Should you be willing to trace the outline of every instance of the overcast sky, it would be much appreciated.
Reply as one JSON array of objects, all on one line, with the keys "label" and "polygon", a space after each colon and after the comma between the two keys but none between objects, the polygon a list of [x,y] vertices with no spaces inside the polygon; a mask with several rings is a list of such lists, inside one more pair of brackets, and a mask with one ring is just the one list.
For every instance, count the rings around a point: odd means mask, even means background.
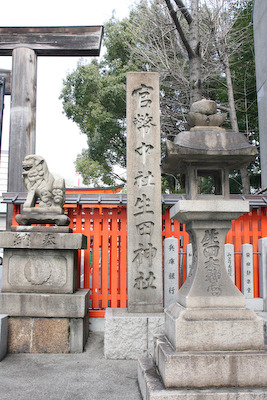
[{"label": "overcast sky", "polygon": [[[75,169],[74,164],[77,154],[81,152],[82,148],[86,148],[86,136],[80,134],[77,126],[62,114],[62,103],[58,98],[62,88],[62,81],[68,73],[75,69],[79,58],[75,57],[38,57],[37,102],[37,140],[36,153],[43,156],[46,160],[50,171],[65,178],[68,185],[77,185],[78,179],[75,175]],[[30,0],[14,0],[1,3],[1,18],[0,26],[76,26],[103,25],[112,15],[114,9],[117,17],[122,18],[129,15],[129,7],[134,4],[135,0],[48,0],[44,1]],[[2,149],[8,150],[9,122],[9,96],[5,96],[5,104]],[[0,61],[0,68],[11,69],[12,58],[1,56]]]}]

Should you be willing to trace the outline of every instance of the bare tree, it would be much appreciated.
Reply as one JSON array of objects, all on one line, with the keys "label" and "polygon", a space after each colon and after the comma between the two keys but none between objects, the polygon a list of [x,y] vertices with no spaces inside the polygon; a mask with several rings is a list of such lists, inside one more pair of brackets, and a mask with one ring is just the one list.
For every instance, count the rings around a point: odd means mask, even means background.
[{"label": "bare tree", "polygon": [[[188,110],[189,104],[206,96],[212,95],[208,84],[210,80],[220,80],[220,76],[225,77],[228,96],[228,104],[219,105],[221,109],[229,112],[232,129],[238,132],[238,128],[230,64],[231,53],[237,51],[247,31],[234,32],[234,24],[238,14],[231,13],[232,0],[187,0],[141,1],[139,16],[132,24],[133,33],[139,40],[140,45],[133,50],[136,56],[145,58],[149,64],[159,71],[162,85],[162,94],[161,98],[163,114],[162,119],[162,129],[165,136],[170,138],[176,134],[178,129],[184,129],[185,120],[184,115]],[[242,169],[243,192],[249,192],[249,181],[247,171]],[[212,96],[216,99],[216,93]]]}]

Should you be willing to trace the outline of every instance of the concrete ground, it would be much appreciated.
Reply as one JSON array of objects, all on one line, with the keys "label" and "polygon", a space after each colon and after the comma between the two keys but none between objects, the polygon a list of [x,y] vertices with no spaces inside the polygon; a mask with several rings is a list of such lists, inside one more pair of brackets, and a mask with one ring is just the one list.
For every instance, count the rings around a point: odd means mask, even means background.
[{"label": "concrete ground", "polygon": [[105,360],[103,353],[103,333],[90,333],[90,335],[84,353],[78,354],[8,354],[0,363],[0,399],[11,400],[113,400],[141,400],[141,396],[139,390],[137,380],[137,361],[133,360]]}]

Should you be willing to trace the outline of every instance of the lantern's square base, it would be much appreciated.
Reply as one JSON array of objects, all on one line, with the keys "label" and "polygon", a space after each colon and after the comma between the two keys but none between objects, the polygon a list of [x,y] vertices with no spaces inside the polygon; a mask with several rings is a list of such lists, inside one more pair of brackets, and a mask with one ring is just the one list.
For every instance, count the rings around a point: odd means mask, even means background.
[{"label": "lantern's square base", "polygon": [[155,363],[158,369],[164,384],[165,388],[207,388],[212,387],[216,388],[221,387],[267,387],[267,376],[266,372],[267,364],[267,353],[266,349],[262,350],[238,351],[175,351],[165,336],[155,336]]},{"label": "lantern's square base", "polygon": [[165,310],[165,331],[168,339],[176,351],[230,351],[253,350],[259,350],[264,349],[264,339],[263,320],[251,310],[243,308],[223,309],[191,309],[185,308],[179,304],[175,303]]},{"label": "lantern's square base", "polygon": [[[138,371],[138,380],[141,393],[143,399],[148,400],[205,400],[267,400],[267,394],[266,387],[258,388],[245,388],[237,387],[233,388],[229,387],[219,388],[207,388],[203,389],[195,388],[165,388],[156,366],[151,358],[143,358],[139,360]],[[195,376],[195,382],[198,378],[197,374]]]}]

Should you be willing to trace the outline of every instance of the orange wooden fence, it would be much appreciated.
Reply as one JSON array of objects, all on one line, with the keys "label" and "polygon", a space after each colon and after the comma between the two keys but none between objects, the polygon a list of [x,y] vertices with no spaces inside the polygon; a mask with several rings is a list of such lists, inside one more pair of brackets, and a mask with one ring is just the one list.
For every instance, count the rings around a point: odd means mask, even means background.
[{"label": "orange wooden fence", "polygon": [[[84,283],[80,286],[90,289],[90,316],[104,316],[104,308],[109,307],[127,307],[127,293],[126,240],[127,236],[126,217],[126,206],[113,206],[67,205],[66,209],[71,220],[71,228],[76,232],[80,232],[86,235],[88,239],[88,249],[80,256],[79,279],[81,270],[84,269]],[[253,244],[254,260],[254,296],[259,297],[258,239],[267,236],[267,208],[260,207],[232,222],[232,228],[227,235],[226,242],[234,244],[235,248],[236,284],[239,289],[241,288],[241,245],[245,243]],[[184,225],[175,220],[171,220],[169,216],[169,209],[166,209],[163,215],[162,224],[162,233],[163,239],[172,236],[179,239],[180,262],[186,269],[186,246],[190,241]],[[186,276],[185,269],[182,274],[184,282]]]},{"label": "orange wooden fence", "polygon": [[[90,289],[90,316],[104,317],[104,310],[108,307],[127,307],[127,228],[126,205],[76,204],[66,204],[64,207],[71,220],[70,228],[77,233],[84,233],[87,237],[88,248],[79,252],[78,283],[80,288]],[[258,239],[267,236],[267,207],[259,207],[232,222],[232,228],[226,236],[226,243],[234,243],[235,253],[235,278],[236,286],[241,290],[241,245],[245,243],[253,244],[254,292],[254,297],[259,297],[259,272]],[[165,208],[162,218],[162,239],[173,236],[179,240],[179,272],[183,283],[186,278],[186,246],[190,241],[184,225],[175,220],[171,220],[169,216],[169,209]],[[20,205],[14,203],[14,215],[20,212]]]}]

